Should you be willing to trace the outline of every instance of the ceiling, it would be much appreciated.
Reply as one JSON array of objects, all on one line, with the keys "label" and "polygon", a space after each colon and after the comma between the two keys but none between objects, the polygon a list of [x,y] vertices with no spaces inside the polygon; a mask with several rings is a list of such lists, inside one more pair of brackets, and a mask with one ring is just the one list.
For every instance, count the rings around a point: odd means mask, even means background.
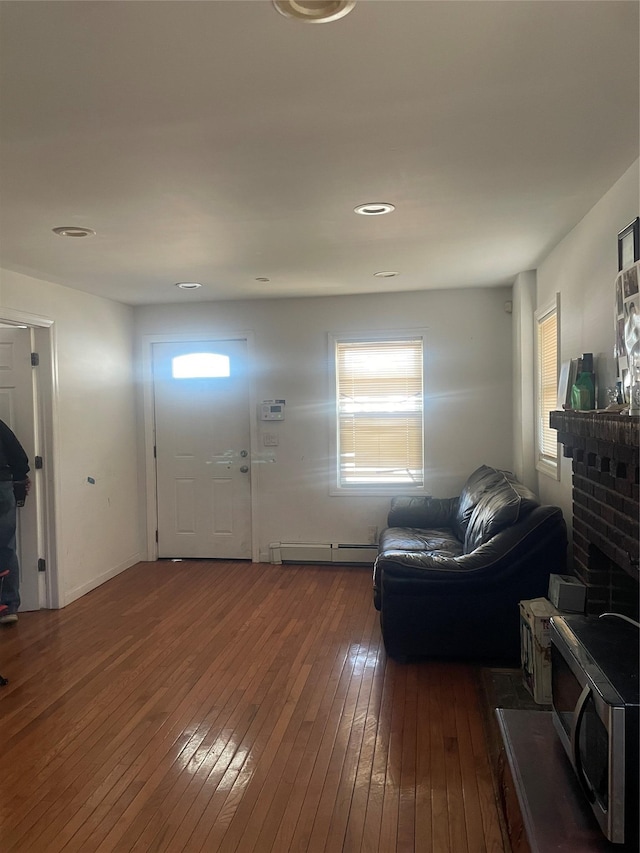
[{"label": "ceiling", "polygon": [[[283,18],[268,0],[88,2],[1,0],[0,7],[0,266],[131,304],[353,294],[501,285],[535,266],[639,156],[638,2],[563,0],[549,2],[361,0],[341,21],[311,25]],[[386,216],[357,216],[353,207],[365,202],[391,202],[397,209]],[[55,226],[88,226],[96,236],[64,239],[51,231]],[[179,281],[200,281],[201,289],[185,293],[174,286]],[[378,271],[398,271],[396,278],[376,278]],[[616,232],[627,223],[611,223],[613,253]]]}]

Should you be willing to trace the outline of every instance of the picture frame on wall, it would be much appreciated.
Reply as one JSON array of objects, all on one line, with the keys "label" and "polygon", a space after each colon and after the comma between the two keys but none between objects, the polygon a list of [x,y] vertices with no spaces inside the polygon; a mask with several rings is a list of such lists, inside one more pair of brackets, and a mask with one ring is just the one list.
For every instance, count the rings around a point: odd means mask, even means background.
[{"label": "picture frame on wall", "polygon": [[640,216],[634,220],[618,233],[618,271],[623,270],[640,260]]}]

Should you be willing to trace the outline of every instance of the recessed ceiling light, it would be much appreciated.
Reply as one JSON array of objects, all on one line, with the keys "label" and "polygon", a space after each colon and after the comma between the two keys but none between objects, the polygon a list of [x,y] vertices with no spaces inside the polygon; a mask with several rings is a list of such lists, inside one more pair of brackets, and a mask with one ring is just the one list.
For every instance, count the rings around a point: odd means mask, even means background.
[{"label": "recessed ceiling light", "polygon": [[94,236],[96,232],[91,229],[73,226],[63,226],[59,227],[56,227],[52,229],[55,234],[65,237],[83,237]]},{"label": "recessed ceiling light", "polygon": [[334,21],[347,15],[355,5],[355,0],[273,0],[273,4],[279,13],[288,18],[310,23],[318,23]]},{"label": "recessed ceiling light", "polygon": [[200,288],[202,285],[196,282],[178,282],[175,286],[181,289],[188,290],[194,290]]},{"label": "recessed ceiling light", "polygon": [[380,202],[378,203],[368,203],[360,205],[354,208],[354,212],[362,215],[373,216],[386,214],[395,210],[395,206],[393,204]]},{"label": "recessed ceiling light", "polygon": [[375,277],[386,278],[394,277],[400,274],[396,271],[378,271],[373,274]]}]

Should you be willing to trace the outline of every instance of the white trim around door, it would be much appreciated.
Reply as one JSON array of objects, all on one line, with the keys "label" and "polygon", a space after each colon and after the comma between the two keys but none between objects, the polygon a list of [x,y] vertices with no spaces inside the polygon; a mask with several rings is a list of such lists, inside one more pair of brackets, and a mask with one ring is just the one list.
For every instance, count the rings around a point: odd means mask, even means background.
[{"label": "white trim around door", "polygon": [[[0,306],[0,322],[17,326],[26,326],[31,328],[36,351],[39,356],[38,371],[34,380],[34,392],[37,405],[37,455],[42,457],[43,465],[38,474],[39,482],[35,484],[36,492],[34,496],[38,501],[38,530],[30,531],[29,535],[37,536],[42,557],[45,561],[46,568],[41,589],[41,607],[56,609],[64,607],[66,602],[58,550],[60,539],[56,508],[60,505],[59,484],[55,473],[59,467],[57,402],[58,404],[58,390],[57,352],[54,321],[50,318]],[[30,477],[34,480],[35,470]]]},{"label": "white trim around door", "polygon": [[[156,537],[158,526],[156,470],[154,452],[155,441],[153,383],[153,345],[157,343],[242,340],[246,342],[248,363],[254,363],[254,333],[246,331],[218,334],[214,331],[205,331],[199,333],[142,335],[141,342],[142,396],[144,440],[144,471],[146,506],[146,560],[151,561],[158,560],[158,548]],[[251,534],[252,562],[259,562],[259,549],[256,533],[257,503],[257,492],[259,485],[259,465],[251,464]],[[257,400],[254,381],[250,380],[249,386],[250,408],[249,413],[251,454],[251,459],[257,459],[257,427],[256,418],[250,415],[257,411]]]}]

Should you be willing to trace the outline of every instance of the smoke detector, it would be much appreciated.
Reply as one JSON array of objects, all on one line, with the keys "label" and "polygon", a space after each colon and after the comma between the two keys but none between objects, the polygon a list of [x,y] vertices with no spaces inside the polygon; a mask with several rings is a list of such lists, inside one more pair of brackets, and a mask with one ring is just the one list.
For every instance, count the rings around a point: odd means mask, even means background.
[{"label": "smoke detector", "polygon": [[356,0],[273,0],[273,4],[279,13],[286,17],[310,23],[318,23],[334,21],[347,15],[353,8]]}]

